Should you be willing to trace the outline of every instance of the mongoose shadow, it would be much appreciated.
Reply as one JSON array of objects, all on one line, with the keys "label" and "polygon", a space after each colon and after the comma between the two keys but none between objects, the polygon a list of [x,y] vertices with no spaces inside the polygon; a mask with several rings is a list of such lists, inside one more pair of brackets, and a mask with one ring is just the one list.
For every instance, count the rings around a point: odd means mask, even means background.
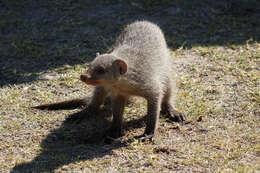
[{"label": "mongoose shadow", "polygon": [[[113,143],[108,145],[103,143],[103,136],[106,129],[112,124],[104,116],[90,115],[85,120],[78,123],[70,120],[70,119],[65,120],[59,128],[53,130],[41,143],[42,152],[38,155],[30,162],[20,164],[15,166],[11,171],[13,173],[21,172],[25,173],[38,172],[36,173],[47,172],[54,172],[54,170],[68,164],[80,161],[90,160],[108,155],[110,154],[112,150],[118,148],[127,146],[128,141],[123,142],[117,141]],[[125,122],[124,126],[125,130],[136,128],[140,128],[144,126],[144,121],[145,117],[140,118]],[[69,115],[68,118],[79,115],[83,112],[85,115],[85,109],[76,113]],[[103,115],[105,114],[109,115],[110,114],[109,110],[105,109],[99,113]]]}]

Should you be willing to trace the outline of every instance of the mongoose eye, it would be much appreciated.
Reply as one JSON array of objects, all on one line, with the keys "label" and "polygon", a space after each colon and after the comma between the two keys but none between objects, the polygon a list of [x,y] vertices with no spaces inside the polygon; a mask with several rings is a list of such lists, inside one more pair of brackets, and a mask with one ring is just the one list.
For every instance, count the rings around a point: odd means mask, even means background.
[{"label": "mongoose eye", "polygon": [[101,67],[97,69],[97,73],[100,74],[104,74],[105,72],[104,68]]}]

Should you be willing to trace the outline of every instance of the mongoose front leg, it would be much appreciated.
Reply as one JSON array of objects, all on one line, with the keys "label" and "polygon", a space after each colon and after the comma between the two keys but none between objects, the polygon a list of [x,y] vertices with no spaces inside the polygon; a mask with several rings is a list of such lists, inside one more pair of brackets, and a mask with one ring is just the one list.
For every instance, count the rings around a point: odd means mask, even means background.
[{"label": "mongoose front leg", "polygon": [[123,115],[124,109],[126,102],[127,99],[123,96],[119,95],[115,97],[114,96],[113,103],[113,117],[112,126],[110,128],[107,133],[107,136],[113,138],[117,138],[122,136],[122,127]]},{"label": "mongoose front leg", "polygon": [[95,111],[99,110],[100,107],[104,102],[108,94],[108,92],[106,88],[101,86],[97,86],[96,88],[95,86],[95,89],[93,93],[93,96],[89,105],[88,104],[88,109],[95,112]]},{"label": "mongoose front leg", "polygon": [[66,119],[70,121],[71,120],[81,121],[82,120],[88,115],[95,114],[100,110],[100,104],[101,106],[104,102],[108,94],[108,92],[106,88],[98,86],[99,87],[95,87],[95,89],[89,105],[83,110],[75,114],[72,115],[74,116],[70,116]]}]

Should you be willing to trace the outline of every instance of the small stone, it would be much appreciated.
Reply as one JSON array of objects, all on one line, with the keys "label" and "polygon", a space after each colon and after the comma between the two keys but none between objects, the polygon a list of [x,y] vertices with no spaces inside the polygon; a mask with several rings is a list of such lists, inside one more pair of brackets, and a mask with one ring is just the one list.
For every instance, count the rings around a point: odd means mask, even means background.
[{"label": "small stone", "polygon": [[55,80],[59,78],[59,75],[56,73],[42,73],[44,74],[40,74],[38,78],[40,80]]}]

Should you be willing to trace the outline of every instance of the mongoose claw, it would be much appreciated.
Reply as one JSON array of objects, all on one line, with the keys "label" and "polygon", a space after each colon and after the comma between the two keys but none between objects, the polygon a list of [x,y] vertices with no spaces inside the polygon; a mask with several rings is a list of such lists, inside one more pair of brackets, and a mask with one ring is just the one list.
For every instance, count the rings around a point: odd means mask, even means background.
[{"label": "mongoose claw", "polygon": [[150,142],[154,141],[155,137],[153,134],[148,135],[144,134],[140,136],[138,138],[136,138],[142,142]]},{"label": "mongoose claw", "polygon": [[179,112],[175,110],[174,112],[169,115],[169,119],[176,122],[181,122],[185,121],[187,117],[186,118],[186,114]]},{"label": "mongoose claw", "polygon": [[119,140],[120,137],[124,135],[123,134],[121,130],[120,129],[111,127],[106,133],[105,136],[104,143],[109,144],[111,144]]}]

